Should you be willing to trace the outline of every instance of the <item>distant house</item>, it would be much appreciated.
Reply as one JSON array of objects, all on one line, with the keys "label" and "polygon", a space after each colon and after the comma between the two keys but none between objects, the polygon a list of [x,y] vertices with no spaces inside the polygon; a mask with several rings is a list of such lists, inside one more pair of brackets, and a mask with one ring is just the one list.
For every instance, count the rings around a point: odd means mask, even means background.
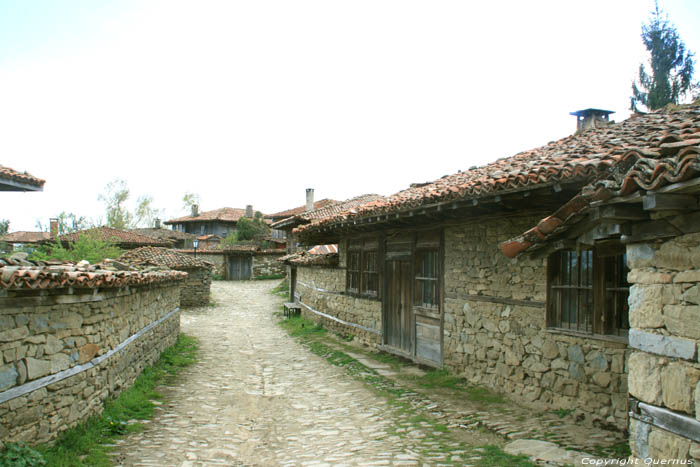
[{"label": "distant house", "polygon": [[43,191],[43,187],[46,181],[35,177],[25,172],[18,172],[10,168],[0,165],[0,191],[19,191],[23,192],[30,191]]},{"label": "distant house", "polygon": [[210,211],[198,212],[198,205],[193,205],[191,215],[173,219],[164,222],[164,224],[171,226],[172,230],[182,232],[198,235],[217,235],[224,238],[230,234],[237,231],[237,224],[239,219],[243,217],[254,218],[253,206],[249,205],[244,209],[226,207]]},{"label": "distant house", "polygon": [[101,240],[110,242],[123,249],[132,249],[145,246],[162,247],[171,247],[172,243],[167,240],[159,240],[130,231],[116,229],[109,227],[103,226],[64,234],[59,236],[58,240],[65,246],[73,242],[77,241],[80,236],[85,235],[91,235]]},{"label": "distant house", "polygon": [[306,191],[306,204],[301,206],[265,216],[266,219],[270,220],[272,229],[271,236],[278,239],[290,239],[286,241],[287,245],[287,250],[289,251],[296,246],[296,242],[293,242],[290,236],[291,229],[277,229],[274,225],[281,221],[298,216],[306,212],[329,206],[338,202],[338,201],[330,199],[323,199],[318,201],[314,201],[314,189],[309,187]]},{"label": "distant house", "polygon": [[0,236],[0,242],[2,242],[13,245],[36,245],[44,243],[52,238],[50,232],[22,231],[17,231]]},{"label": "distant house", "polygon": [[[347,211],[370,202],[381,200],[384,197],[374,194],[368,194],[355,197],[344,201],[322,200],[317,203],[313,203],[313,189],[307,189],[307,207],[301,207],[275,214],[273,223],[271,227],[276,230],[285,232],[285,237],[287,240],[287,252],[290,253],[297,251],[297,239],[293,232],[296,227],[310,223],[315,220],[321,219]],[[315,208],[311,208],[312,204]]]},{"label": "distant house", "polygon": [[189,255],[166,248],[158,247],[141,247],[129,251],[120,257],[119,261],[137,266],[159,266],[188,273],[187,279],[183,283],[180,290],[180,303],[182,307],[207,305],[209,302],[212,264]]},{"label": "distant house", "polygon": [[293,232],[305,246],[338,243],[338,254],[302,255],[286,258],[295,279],[295,298],[304,314],[341,333],[351,333],[362,342],[434,367],[445,367],[471,381],[503,391],[521,400],[574,411],[583,419],[631,430],[634,456],[660,458],[698,458],[691,442],[700,442],[698,345],[700,341],[700,192],[700,105],[691,105],[635,116],[620,123],[588,124],[579,117],[579,132],[562,140],[426,183],[413,185],[389,197],[298,226]]},{"label": "distant house", "polygon": [[194,239],[196,239],[196,235],[169,229],[157,227],[151,228],[143,228],[131,229],[130,231],[140,235],[144,235],[151,238],[164,243],[170,243],[172,248],[181,249],[185,249],[192,248]]}]

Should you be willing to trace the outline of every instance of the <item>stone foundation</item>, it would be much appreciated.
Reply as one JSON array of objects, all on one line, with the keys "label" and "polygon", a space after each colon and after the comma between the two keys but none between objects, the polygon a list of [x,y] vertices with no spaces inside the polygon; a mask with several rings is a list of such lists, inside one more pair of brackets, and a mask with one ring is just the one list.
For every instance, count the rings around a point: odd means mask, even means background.
[{"label": "stone foundation", "polygon": [[[630,270],[628,278],[631,285],[630,296],[630,345],[633,349],[629,359],[629,392],[632,397],[653,406],[668,409],[683,417],[700,421],[700,366],[697,348],[700,341],[700,233],[681,236],[661,243],[635,244],[627,246],[627,259]],[[632,418],[630,442],[633,455],[639,458],[670,459],[691,459],[700,463],[700,445],[687,437],[672,433],[656,426],[654,420],[649,423]]]},{"label": "stone foundation", "polygon": [[[144,368],[157,361],[162,351],[175,343],[180,330],[179,311],[180,291],[179,282],[157,285],[132,286],[121,289],[68,289],[0,291],[0,349],[2,356],[0,371],[0,442],[21,441],[34,444],[52,441],[63,431],[102,411],[104,401],[115,396],[131,385]],[[126,340],[140,332],[144,334],[125,344]],[[122,349],[99,361],[122,344]]]},{"label": "stone foundation", "polygon": [[210,269],[200,268],[184,270],[189,274],[187,278],[182,285],[181,290],[181,297],[180,302],[182,307],[199,306],[208,305],[210,297],[211,275]]},{"label": "stone foundation", "polygon": [[543,215],[486,220],[445,228],[445,260],[444,365],[474,383],[482,384],[513,397],[551,409],[572,409],[590,421],[614,425],[622,429],[627,427],[627,381],[625,364],[627,344],[621,339],[565,333],[546,328],[546,258],[534,259],[526,256],[510,260],[501,253],[497,245],[536,224]]},{"label": "stone foundation", "polygon": [[[354,335],[357,340],[370,346],[375,347],[381,344],[381,302],[377,300],[350,296],[345,293],[345,267],[297,266],[297,301],[301,306],[303,316],[321,323],[327,328],[335,332],[345,335]],[[329,316],[324,316],[319,312]]]}]

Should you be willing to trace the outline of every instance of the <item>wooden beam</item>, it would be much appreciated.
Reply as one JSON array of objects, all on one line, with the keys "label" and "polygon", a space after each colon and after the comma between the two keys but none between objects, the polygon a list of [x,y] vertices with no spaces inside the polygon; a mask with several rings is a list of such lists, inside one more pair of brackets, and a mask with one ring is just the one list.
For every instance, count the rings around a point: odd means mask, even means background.
[{"label": "wooden beam", "polygon": [[582,235],[577,239],[578,243],[586,245],[593,245],[596,240],[619,236],[628,232],[627,226],[622,224],[605,223],[597,226]]},{"label": "wooden beam", "polygon": [[631,233],[621,235],[621,241],[624,243],[640,242],[678,236],[683,234],[682,232],[664,219],[663,219],[631,225]]},{"label": "wooden beam", "polygon": [[685,234],[699,232],[700,230],[700,211],[696,211],[691,213],[674,216],[670,218],[665,218],[668,222]]},{"label": "wooden beam", "polygon": [[635,205],[630,206],[629,205],[613,205],[597,207],[592,209],[590,215],[590,219],[596,221],[602,221],[612,222],[648,220],[649,216],[639,207]]},{"label": "wooden beam", "polygon": [[652,193],[643,197],[643,206],[644,210],[652,211],[671,210],[680,210],[698,208],[698,201],[697,197],[690,195],[663,193]]},{"label": "wooden beam", "polygon": [[656,426],[696,442],[700,442],[700,421],[686,415],[680,414],[664,408],[658,407],[630,398],[630,415],[634,418],[646,423]]}]

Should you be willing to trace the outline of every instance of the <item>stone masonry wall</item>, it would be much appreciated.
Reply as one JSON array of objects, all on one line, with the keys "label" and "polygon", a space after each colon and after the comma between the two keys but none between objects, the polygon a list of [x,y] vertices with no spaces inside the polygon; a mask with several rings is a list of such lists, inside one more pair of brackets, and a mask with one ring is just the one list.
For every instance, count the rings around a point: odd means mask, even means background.
[{"label": "stone masonry wall", "polygon": [[286,254],[285,250],[278,253],[272,253],[256,254],[253,256],[252,269],[252,274],[253,278],[263,276],[282,275],[286,274],[286,266],[277,260]]},{"label": "stone masonry wall", "polygon": [[197,255],[197,259],[208,262],[213,264],[212,274],[217,274],[222,277],[227,277],[227,269],[226,255],[222,254],[201,253],[198,251]]},{"label": "stone masonry wall", "polygon": [[181,297],[180,302],[183,307],[208,305],[210,297],[211,273],[208,269],[203,268],[187,269],[188,276],[181,288]]},{"label": "stone masonry wall", "polygon": [[[80,290],[71,293],[66,289],[15,291],[0,291],[0,402],[0,435],[0,443],[11,441],[41,443],[53,440],[64,430],[101,411],[103,401],[128,388],[145,367],[157,361],[162,351],[176,342],[180,330],[179,312],[175,313],[118,352],[97,365],[67,378],[37,389],[27,383],[37,384],[41,378],[71,369],[77,372],[81,366],[110,351],[131,336],[178,308],[180,300],[179,282],[154,286],[129,287],[124,289]],[[12,398],[20,391],[29,388],[35,390]]]},{"label": "stone masonry wall", "polygon": [[534,259],[526,256],[510,260],[499,251],[498,244],[534,226],[544,215],[537,215],[487,220],[445,228],[445,265],[444,364],[453,371],[464,376],[471,382],[485,385],[515,397],[551,409],[572,409],[592,422],[602,422],[623,428],[627,427],[626,414],[627,382],[625,365],[626,343],[561,333],[546,329],[546,258]]},{"label": "stone masonry wall", "polygon": [[[700,342],[700,233],[681,236],[658,244],[635,244],[627,246],[627,259],[630,270],[628,278],[631,285],[629,302],[630,308],[630,345],[633,349],[629,359],[629,392],[631,396],[650,405],[667,409],[700,422],[700,366],[697,349]],[[700,463],[700,444],[632,417],[630,421],[630,442],[633,455],[638,458],[669,459],[691,459]]]},{"label": "stone masonry wall", "polygon": [[[325,327],[342,334],[353,334],[359,341],[374,347],[381,344],[381,301],[374,299],[370,299],[351,296],[345,294],[346,272],[344,267],[297,266],[297,293],[300,298],[296,301],[302,304],[302,315],[317,322],[321,322]],[[371,331],[347,324],[340,323],[317,314],[309,310],[306,306],[339,319],[347,323],[352,323],[371,330]]]}]

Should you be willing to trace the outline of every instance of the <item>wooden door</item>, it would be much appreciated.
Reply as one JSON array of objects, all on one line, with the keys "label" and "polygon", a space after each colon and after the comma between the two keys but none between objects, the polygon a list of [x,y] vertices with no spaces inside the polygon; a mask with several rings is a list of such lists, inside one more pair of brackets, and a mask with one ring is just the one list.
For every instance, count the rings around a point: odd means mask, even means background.
[{"label": "wooden door", "polygon": [[385,344],[408,354],[413,354],[414,348],[413,341],[414,329],[411,286],[412,278],[412,265],[410,260],[387,260],[385,267],[386,289],[384,313],[385,329]]},{"label": "wooden door", "polygon": [[228,280],[247,280],[251,278],[252,266],[252,256],[228,256]]}]

